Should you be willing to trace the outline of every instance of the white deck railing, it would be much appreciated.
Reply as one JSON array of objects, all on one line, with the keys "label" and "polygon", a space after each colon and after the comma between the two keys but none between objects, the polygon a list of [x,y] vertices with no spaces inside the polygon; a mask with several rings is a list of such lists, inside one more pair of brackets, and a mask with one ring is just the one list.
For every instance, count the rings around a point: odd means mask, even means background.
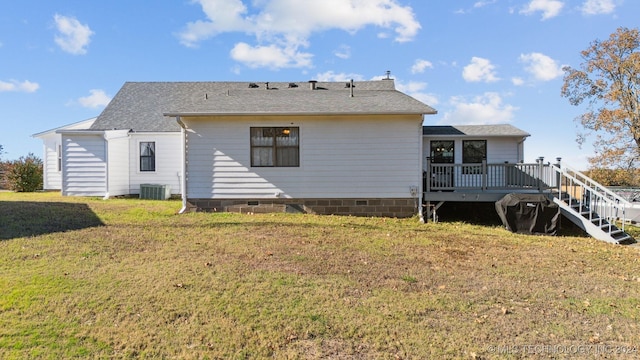
[{"label": "white deck railing", "polygon": [[577,214],[607,233],[611,233],[616,230],[615,222],[620,220],[621,226],[620,230],[624,231],[626,219],[626,209],[630,206],[629,202],[604,186],[576,170],[561,163],[559,157],[556,164],[545,163],[543,158],[537,159],[536,163],[514,163],[492,164],[485,161],[478,164],[453,164],[433,163],[427,157],[427,167],[425,171],[424,186],[424,192],[443,191],[464,191],[485,192],[498,191],[521,192],[546,192],[565,204]]},{"label": "white deck railing", "polygon": [[606,187],[602,185],[578,171],[566,165],[561,166],[559,165],[551,165],[551,170],[555,172],[558,179],[557,188],[558,194],[565,194],[562,200],[591,222],[600,227],[605,231],[611,232],[615,225],[616,220],[620,221],[620,230],[625,231],[625,224],[627,221],[627,209],[631,203]]},{"label": "white deck railing", "polygon": [[433,163],[427,157],[427,169],[425,173],[425,192],[436,191],[472,190],[484,191],[501,190],[536,190],[543,191],[557,187],[557,179],[554,171],[550,168],[550,164],[546,164],[540,159],[535,163],[503,163],[497,164],[484,162],[476,164],[453,164]]}]

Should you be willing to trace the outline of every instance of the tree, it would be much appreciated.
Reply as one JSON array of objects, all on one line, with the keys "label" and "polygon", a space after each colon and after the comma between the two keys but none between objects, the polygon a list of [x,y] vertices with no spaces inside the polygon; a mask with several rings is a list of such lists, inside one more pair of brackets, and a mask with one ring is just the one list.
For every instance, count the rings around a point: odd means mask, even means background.
[{"label": "tree", "polygon": [[589,158],[590,165],[595,168],[621,169],[633,173],[640,164],[640,36],[639,30],[620,27],[606,41],[594,40],[587,49],[580,53],[584,61],[579,70],[568,66],[563,67],[565,75],[561,93],[573,106],[587,102],[587,111],[576,118],[588,132],[579,135],[578,141],[581,145],[590,132],[596,135],[594,146],[597,154]]},{"label": "tree", "polygon": [[32,192],[43,189],[43,163],[41,159],[31,153],[30,153],[25,157],[21,157],[17,160],[10,162],[8,165],[6,176],[10,189],[19,192]]}]

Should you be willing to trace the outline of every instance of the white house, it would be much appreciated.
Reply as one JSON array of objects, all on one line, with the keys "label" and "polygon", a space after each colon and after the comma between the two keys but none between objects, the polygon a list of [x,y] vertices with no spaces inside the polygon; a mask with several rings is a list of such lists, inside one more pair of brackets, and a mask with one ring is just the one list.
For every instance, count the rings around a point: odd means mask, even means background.
[{"label": "white house", "polygon": [[44,141],[45,189],[59,189],[65,195],[113,197],[139,194],[143,184],[160,184],[183,198],[183,211],[303,211],[327,214],[410,216],[420,211],[423,198],[423,174],[427,157],[459,163],[467,160],[470,143],[483,150],[486,161],[517,162],[523,158],[523,140],[528,134],[509,125],[489,126],[423,126],[424,115],[436,113],[434,109],[396,90],[392,78],[377,81],[343,82],[254,83],[240,82],[127,82],[97,118],[35,134]]},{"label": "white house", "polygon": [[[344,215],[407,217],[425,212],[428,219],[447,201],[470,202],[495,201],[514,192],[542,192],[559,205],[564,215],[595,237],[615,243],[625,243],[634,239],[611,223],[620,213],[624,224],[624,200],[564,164],[523,163],[524,141],[530,134],[509,125],[459,126],[423,126],[424,116],[437,113],[433,108],[397,90],[391,78],[377,81],[262,83],[232,82],[127,82],[97,118],[35,134],[44,143],[45,190],[59,189],[63,195],[105,197],[144,194],[150,189],[160,189],[164,197],[181,194],[184,211],[223,211],[256,212],[288,211]],[[591,203],[603,205],[603,210],[585,212],[584,194],[590,194]]]},{"label": "white house", "polygon": [[57,132],[64,129],[69,130],[88,129],[97,118],[92,118],[86,120],[41,132],[33,135],[33,137],[40,138],[43,142],[43,190],[60,190],[62,187],[62,135]]}]

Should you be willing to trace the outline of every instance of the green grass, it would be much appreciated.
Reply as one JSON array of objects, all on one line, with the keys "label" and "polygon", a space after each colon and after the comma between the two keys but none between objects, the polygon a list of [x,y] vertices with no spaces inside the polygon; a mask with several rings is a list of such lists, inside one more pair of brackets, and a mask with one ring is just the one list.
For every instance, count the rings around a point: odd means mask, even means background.
[{"label": "green grass", "polygon": [[[616,246],[584,237],[547,237],[512,234],[499,227],[460,223],[419,224],[418,220],[282,214],[247,215],[194,213],[178,215],[179,201],[108,200],[61,197],[53,193],[27,194],[0,193],[0,359],[123,358],[236,359],[253,358],[356,358],[360,359],[433,358],[518,358],[514,354],[492,353],[490,346],[559,345],[640,346],[640,254],[637,247]],[[555,353],[527,354],[529,358],[564,357]]]}]

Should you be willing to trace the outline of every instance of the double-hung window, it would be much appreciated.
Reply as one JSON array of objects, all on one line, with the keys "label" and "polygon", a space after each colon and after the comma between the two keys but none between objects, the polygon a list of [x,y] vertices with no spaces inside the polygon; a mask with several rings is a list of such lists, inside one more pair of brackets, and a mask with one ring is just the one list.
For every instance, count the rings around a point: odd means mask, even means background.
[{"label": "double-hung window", "polygon": [[250,127],[251,167],[299,167],[299,127]]},{"label": "double-hung window", "polygon": [[465,140],[462,142],[463,146],[463,150],[462,159],[464,164],[478,164],[477,166],[463,167],[463,173],[470,174],[477,174],[482,172],[481,164],[483,160],[486,160],[487,150],[487,144],[486,140]]},{"label": "double-hung window", "polygon": [[60,172],[62,171],[62,145],[57,145],[57,171]]},{"label": "double-hung window", "polygon": [[155,171],[156,167],[155,166],[155,142],[140,142],[140,171]]},{"label": "double-hung window", "polygon": [[487,144],[486,140],[463,140],[463,163],[482,163],[482,159],[486,159],[487,151]]}]

